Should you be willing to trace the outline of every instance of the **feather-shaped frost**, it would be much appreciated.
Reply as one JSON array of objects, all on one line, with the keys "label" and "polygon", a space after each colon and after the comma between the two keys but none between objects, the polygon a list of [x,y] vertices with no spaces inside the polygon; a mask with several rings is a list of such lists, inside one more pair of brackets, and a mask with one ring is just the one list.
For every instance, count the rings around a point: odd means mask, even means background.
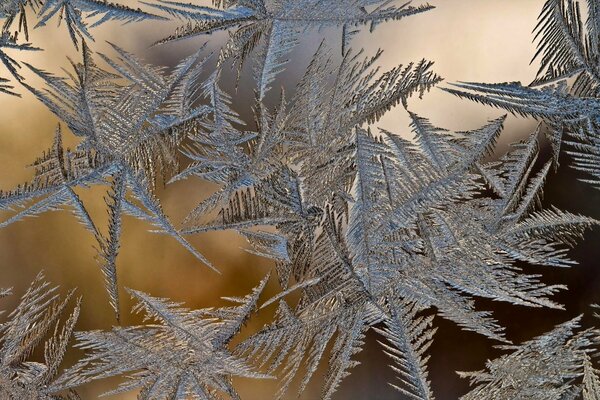
[{"label": "feather-shaped frost", "polygon": [[[0,327],[0,397],[8,399],[17,398],[43,400],[74,400],[79,398],[74,391],[62,391],[54,387],[61,364],[65,356],[80,310],[80,300],[63,322],[59,320],[65,315],[72,292],[62,299],[57,288],[44,281],[44,276],[40,273],[32,283],[16,308],[9,314],[7,319]],[[48,335],[52,335],[45,341],[43,362],[28,361],[31,354]]]},{"label": "feather-shaped frost", "polygon": [[165,0],[150,5],[174,17],[189,21],[172,35],[160,41],[159,44],[225,29],[234,29],[230,34],[230,39],[222,49],[219,61],[220,66],[231,58],[238,66],[238,75],[244,62],[252,51],[258,47],[257,62],[255,68],[255,74],[258,85],[259,99],[263,99],[270,88],[275,78],[284,68],[289,54],[299,41],[302,35],[311,29],[319,29],[330,26],[343,27],[342,50],[345,55],[351,35],[357,26],[370,25],[371,30],[384,21],[399,19],[433,9],[429,4],[414,6],[409,2],[393,6],[388,0],[354,0],[332,1],[308,0],[260,0],[254,1],[216,2],[216,8]]},{"label": "feather-shaped frost", "polygon": [[[589,368],[589,357],[587,353],[592,351],[594,331],[586,330],[575,333],[576,329],[580,327],[580,317],[568,322],[558,326],[553,330],[519,346],[506,346],[505,349],[513,352],[487,362],[486,370],[476,372],[464,373],[459,373],[462,377],[470,378],[473,389],[461,400],[482,399],[506,400],[518,398],[533,398],[541,400],[555,400],[575,398],[581,389],[579,379],[583,372],[584,363],[588,365],[587,375],[591,372]],[[587,379],[588,397],[592,378],[588,375]]]},{"label": "feather-shaped frost", "polygon": [[107,332],[95,331],[76,333],[77,346],[86,351],[86,356],[62,375],[56,386],[63,389],[79,386],[93,380],[116,376],[126,376],[127,380],[107,394],[125,393],[135,389],[141,389],[140,399],[182,399],[186,398],[205,399],[240,398],[230,382],[233,376],[260,379],[269,377],[257,372],[242,358],[232,354],[228,347],[231,340],[239,331],[246,320],[256,308],[258,299],[267,281],[267,276],[251,294],[243,298],[225,298],[236,305],[232,307],[212,309],[189,310],[174,302],[152,297],[142,292],[130,290],[130,294],[138,302],[133,311],[143,313],[147,325],[128,327],[116,327]]},{"label": "feather-shaped frost", "polygon": [[[132,55],[115,46],[119,61],[105,58],[117,73],[106,71],[98,67],[89,48],[84,43],[82,64],[73,65],[75,73],[67,79],[57,77],[33,67],[29,68],[45,82],[47,89],[41,90],[25,84],[28,89],[66,124],[72,133],[82,139],[76,151],[62,148],[62,130],[57,130],[53,147],[33,163],[36,170],[33,180],[7,192],[0,193],[0,210],[19,210],[7,220],[0,223],[2,227],[28,217],[70,205],[79,220],[98,240],[99,259],[106,278],[110,301],[118,316],[118,289],[116,283],[116,260],[120,244],[121,218],[125,213],[148,222],[159,231],[173,237],[200,260],[211,267],[209,262],[185,240],[170,221],[153,193],[155,183],[161,179],[165,180],[178,169],[177,152],[182,136],[178,131],[178,127],[206,113],[209,107],[197,105],[195,82],[205,60],[199,51],[185,59],[169,73],[160,68],[145,65]],[[76,189],[100,184],[113,186],[105,200],[109,216],[108,234],[104,233],[92,220],[85,206],[76,193]]]}]

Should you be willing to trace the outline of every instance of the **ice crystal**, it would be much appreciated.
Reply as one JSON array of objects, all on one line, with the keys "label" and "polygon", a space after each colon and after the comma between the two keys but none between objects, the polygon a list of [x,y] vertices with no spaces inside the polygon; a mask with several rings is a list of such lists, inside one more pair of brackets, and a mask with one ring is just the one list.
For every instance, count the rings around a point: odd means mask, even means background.
[{"label": "ice crystal", "polygon": [[[28,7],[37,13],[37,21],[35,28],[46,25],[52,17],[59,16],[59,21],[66,24],[70,37],[76,47],[80,39],[86,38],[92,40],[89,29],[111,20],[120,21],[124,23],[141,21],[149,19],[163,19],[139,9],[134,9],[120,4],[94,0],[3,0],[0,4],[0,17],[3,21],[2,32],[8,32],[17,19],[18,23],[18,30],[24,32],[26,39],[29,35],[29,30],[26,13]],[[89,26],[85,19],[100,17]]]},{"label": "ice crystal", "polygon": [[[33,180],[11,191],[0,193],[0,209],[22,209],[0,225],[5,226],[25,218],[66,206],[70,206],[79,219],[98,241],[99,259],[105,275],[111,303],[118,316],[118,294],[115,264],[119,248],[122,214],[128,214],[146,221],[162,232],[172,236],[202,261],[210,266],[209,262],[184,239],[166,216],[153,193],[153,185],[162,173],[167,176],[177,169],[176,151],[180,136],[176,127],[207,112],[207,107],[194,105],[195,79],[201,70],[202,58],[199,51],[183,61],[168,75],[161,69],[144,65],[131,55],[115,47],[122,64],[106,59],[117,70],[117,74],[100,69],[95,63],[89,49],[83,45],[83,64],[74,65],[75,73],[68,81],[31,67],[32,71],[45,81],[48,89],[42,90],[26,85],[35,95],[69,127],[71,132],[83,140],[75,151],[63,148],[61,128],[57,129],[53,146],[34,162],[36,173]],[[109,184],[110,188],[106,201],[109,218],[109,231],[106,235],[97,227],[74,189],[99,184]],[[125,84],[117,78],[127,79]]]},{"label": "ice crystal", "polygon": [[130,294],[137,302],[133,312],[143,312],[146,320],[156,323],[132,327],[116,327],[110,332],[94,331],[76,333],[77,346],[85,350],[87,355],[76,365],[66,372],[56,384],[62,389],[81,385],[92,380],[128,374],[127,381],[106,394],[115,394],[141,388],[140,398],[147,399],[222,399],[224,395],[239,398],[231,382],[231,377],[269,378],[255,371],[245,360],[232,354],[228,348],[229,343],[256,308],[258,299],[267,281],[268,276],[248,296],[241,298],[225,297],[236,306],[213,309],[189,310],[171,301],[152,297],[142,292],[130,290]]},{"label": "ice crystal", "polygon": [[[0,325],[0,397],[7,399],[74,400],[79,398],[72,389],[62,393],[53,386],[56,380],[80,311],[79,301],[64,322],[59,321],[65,313],[73,293],[72,291],[62,300],[57,288],[44,281],[44,276],[40,273],[22,298],[19,304],[9,315],[7,321]],[[44,344],[44,362],[27,361],[31,354],[48,334],[52,336]],[[0,296],[7,296],[11,291],[0,291]]]},{"label": "ice crystal", "polygon": [[[457,95],[543,120],[536,130],[501,154],[496,143],[504,129],[505,116],[491,120],[475,130],[452,132],[414,111],[413,102],[442,82],[431,61],[422,60],[379,71],[380,50],[370,57],[352,47],[351,38],[358,28],[429,11],[430,5],[397,4],[390,0],[215,0],[212,7],[168,1],[147,3],[152,9],[189,22],[160,44],[226,29],[230,36],[212,66],[203,46],[171,68],[151,66],[114,44],[109,55],[97,55],[89,48],[90,28],[110,20],[130,22],[164,17],[96,0],[14,0],[1,3],[0,59],[17,80],[61,120],[50,148],[33,162],[34,178],[12,190],[0,192],[0,209],[10,214],[1,227],[50,211],[69,208],[97,242],[97,259],[105,276],[109,301],[119,318],[120,308],[117,263],[125,214],[147,222],[154,232],[168,234],[210,268],[217,269],[187,241],[190,235],[231,229],[248,240],[247,252],[272,260],[281,290],[258,306],[268,276],[245,298],[224,298],[234,306],[192,311],[175,302],[129,289],[137,304],[132,311],[144,313],[144,325],[76,333],[79,348],[86,354],[57,378],[79,310],[79,304],[63,324],[57,323],[68,304],[39,276],[0,330],[0,395],[10,398],[73,399],[77,387],[108,377],[125,378],[109,395],[140,389],[139,399],[240,398],[232,382],[235,377],[279,379],[278,398],[305,391],[323,365],[322,399],[330,399],[356,364],[367,334],[376,336],[396,376],[389,384],[403,396],[417,400],[434,399],[427,367],[437,317],[501,343],[508,353],[488,363],[484,371],[461,374],[472,379],[473,388],[463,399],[598,399],[600,380],[594,358],[598,332],[581,328],[579,317],[539,337],[513,347],[501,324],[475,302],[483,299],[536,308],[563,308],[552,296],[564,287],[527,272],[526,266],[568,267],[574,264],[567,252],[597,220],[552,207],[542,207],[543,188],[554,162],[541,157],[538,137],[545,133],[553,146],[555,166],[564,142],[575,159],[575,166],[600,180],[598,73],[600,8],[589,0],[585,24],[577,0],[547,0],[537,28],[540,71],[532,85],[461,83],[447,90]],[[9,57],[2,49],[38,50],[8,31],[16,22],[27,38],[26,8],[36,9],[39,27],[59,15],[75,44],[81,44],[82,61],[62,78]],[[281,90],[278,101],[266,102],[293,49],[311,29],[341,27],[342,57],[337,60],[323,41],[291,93]],[[186,185],[198,179],[219,185],[217,190],[197,202],[181,225],[170,220],[161,205],[155,185],[179,181]],[[224,89],[224,65],[231,63],[239,68],[252,58],[256,88],[254,124],[244,119],[233,94]],[[93,218],[79,193],[92,185],[105,187],[106,227]],[[412,137],[376,128],[381,118],[392,109],[409,117]],[[235,341],[249,317],[276,303],[275,317],[261,328]],[[28,361],[31,351],[48,335],[44,363]],[[79,142],[74,150],[63,147],[63,135],[73,134]],[[0,77],[0,92],[15,94],[10,82]],[[36,78],[25,80],[19,72],[23,63]]]},{"label": "ice crystal", "polygon": [[[33,50],[42,50],[29,43],[18,43],[18,33],[22,31],[25,37],[29,41],[29,29],[27,21],[27,10],[31,8],[37,15],[37,21],[35,29],[44,25],[57,15],[59,24],[65,22],[71,41],[77,49],[83,39],[94,40],[89,30],[108,21],[120,21],[124,23],[135,22],[153,19],[160,20],[164,18],[143,11],[139,9],[134,9],[120,4],[94,0],[3,0],[0,4],[0,21],[2,25],[0,29],[0,60],[17,81],[21,82],[23,78],[16,70],[21,66],[15,59],[8,56],[2,49]],[[13,86],[7,83],[7,78],[0,77],[0,92],[18,96],[21,96],[13,90]],[[87,20],[96,17],[100,17],[89,26]],[[17,31],[11,34],[10,29],[17,23]]]},{"label": "ice crystal", "polygon": [[[476,311],[471,295],[522,305],[561,308],[547,297],[563,287],[543,285],[536,276],[522,274],[516,263],[521,261],[552,266],[570,266],[563,249],[574,242],[595,220],[554,209],[540,210],[538,205],[549,162],[536,173],[533,167],[538,156],[537,131],[526,141],[518,144],[498,162],[484,162],[502,130],[503,117],[471,132],[450,133],[411,112],[416,142],[411,142],[383,130],[379,136],[357,126],[371,119],[376,120],[388,102],[406,104],[410,93],[420,90],[410,82],[426,82],[425,90],[438,79],[431,75],[423,81],[423,67],[400,68],[371,83],[370,60],[349,66],[344,58],[338,71],[340,75],[329,88],[324,79],[327,69],[314,60],[289,107],[283,102],[267,122],[278,130],[265,135],[263,122],[259,133],[240,132],[232,137],[258,141],[250,150],[273,147],[261,137],[280,138],[278,151],[264,154],[251,170],[265,175],[229,175],[238,156],[216,173],[205,154],[215,155],[217,146],[198,128],[195,142],[209,145],[207,150],[188,154],[197,160],[184,175],[206,176],[225,187],[194,210],[189,219],[194,219],[229,197],[229,203],[221,206],[217,215],[184,231],[189,234],[219,229],[236,229],[247,237],[257,253],[276,259],[282,285],[319,279],[304,289],[299,305],[293,310],[282,301],[275,323],[243,343],[237,351],[250,356],[273,373],[281,367],[281,384],[280,397],[304,367],[300,391],[307,387],[330,342],[334,342],[322,397],[329,398],[354,364],[351,356],[361,350],[364,333],[382,322],[389,328],[379,331],[390,337],[394,347],[385,347],[399,364],[400,390],[421,398],[430,398],[423,353],[426,346],[415,338],[426,329],[422,322],[411,322],[417,312],[434,306],[441,315],[468,329],[498,340],[506,340],[499,325],[486,312]],[[275,226],[280,234],[248,233],[249,227]],[[401,89],[394,96],[372,96],[383,86]],[[336,103],[347,90],[355,94],[354,103]],[[307,107],[309,98],[324,102],[323,106]],[[314,125],[301,125],[298,121],[311,121]],[[486,187],[496,195],[485,196]],[[374,99],[362,104],[363,97]],[[232,144],[218,140],[220,146]]]},{"label": "ice crystal", "polygon": [[342,53],[345,54],[351,37],[356,31],[356,27],[369,24],[371,31],[379,24],[389,20],[397,20],[433,9],[428,3],[413,7],[410,2],[393,6],[394,1],[374,0],[354,0],[332,1],[309,0],[301,2],[290,0],[250,0],[229,1],[213,0],[215,8],[186,3],[161,0],[148,4],[175,17],[188,21],[187,25],[181,27],[172,35],[158,42],[163,43],[226,29],[233,29],[229,39],[220,52],[219,65],[230,59],[238,65],[238,74],[244,62],[254,49],[258,48],[256,57],[258,65],[254,70],[257,77],[259,98],[263,99],[278,73],[285,69],[288,54],[298,43],[302,35],[311,29],[318,29],[331,26],[342,27]]},{"label": "ice crystal", "polygon": [[[561,144],[566,144],[568,148],[567,152],[574,160],[573,167],[590,175],[592,179],[585,179],[598,187],[600,179],[600,159],[598,155],[600,144],[599,128],[600,106],[599,94],[600,82],[600,49],[599,44],[600,10],[596,1],[591,0],[584,2],[587,6],[584,13],[581,9],[582,2],[571,0],[548,0],[544,5],[537,28],[538,51],[533,59],[539,59],[541,66],[536,79],[527,87],[518,82],[495,84],[469,83],[461,83],[445,90],[458,96],[505,109],[517,114],[538,118],[545,122],[548,139],[553,146],[555,162],[558,163]],[[583,21],[582,13],[588,15]]]},{"label": "ice crystal", "polygon": [[520,398],[531,398],[543,400],[576,399],[583,389],[584,400],[597,398],[598,378],[591,364],[589,353],[594,351],[593,345],[598,333],[588,329],[574,334],[574,330],[580,326],[580,317],[555,328],[551,331],[519,346],[502,346],[506,350],[512,350],[512,352],[497,359],[488,361],[486,371],[460,373],[461,376],[470,378],[472,384],[477,386],[460,399],[466,400],[483,399],[506,400]]},{"label": "ice crystal", "polygon": [[[17,72],[21,67],[20,63],[6,53],[5,50],[36,51],[40,49],[33,46],[29,43],[17,43],[17,34],[11,34],[7,31],[0,31],[0,60],[13,77],[20,81],[24,78]],[[19,96],[19,94],[15,93],[13,86],[8,83],[8,79],[0,77],[0,93],[4,93]]]}]

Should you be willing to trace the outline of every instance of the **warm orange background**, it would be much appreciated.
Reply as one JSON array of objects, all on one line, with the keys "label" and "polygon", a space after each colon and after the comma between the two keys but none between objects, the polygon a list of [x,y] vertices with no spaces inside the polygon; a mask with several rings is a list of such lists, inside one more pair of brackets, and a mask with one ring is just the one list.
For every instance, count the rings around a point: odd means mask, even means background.
[{"label": "warm orange background", "polygon": [[[423,58],[435,61],[435,70],[449,82],[462,81],[502,82],[519,80],[528,84],[534,77],[538,65],[528,63],[535,50],[531,33],[543,0],[434,0],[435,10],[397,22],[384,23],[373,33],[364,32],[357,36],[354,45],[372,55],[378,47],[386,51],[381,59],[384,69]],[[146,232],[149,226],[126,217],[121,251],[118,260],[124,325],[139,323],[139,317],[126,313],[131,304],[122,288],[129,287],[185,303],[192,308],[222,305],[219,296],[245,294],[271,269],[271,263],[242,251],[244,240],[232,233],[205,234],[191,239],[192,243],[222,270],[221,276],[204,267],[172,239]],[[65,288],[77,287],[84,300],[78,329],[106,329],[115,323],[104,289],[103,277],[94,259],[94,240],[69,212],[61,211],[25,220],[0,231],[0,287],[14,287],[17,295],[21,294],[40,269],[44,269],[49,280]],[[31,172],[24,167],[51,144],[57,119],[21,87],[22,99],[0,94],[0,189],[9,189],[31,177]],[[558,298],[568,304],[567,312],[530,310],[481,302],[482,306],[496,310],[501,323],[508,325],[508,336],[517,341],[529,338],[572,316],[587,310],[587,303],[600,300],[594,270],[597,252],[592,243],[599,238],[588,235],[587,241],[576,249],[575,257],[583,264],[578,270],[554,273],[547,280],[567,281],[572,290]],[[497,355],[490,342],[473,334],[462,333],[454,325],[435,319],[440,326],[430,362],[431,377],[438,400],[453,399],[466,390],[466,382],[460,380],[452,371],[481,369],[486,359]],[[210,48],[217,49],[225,37],[224,33],[149,49],[147,45],[171,33],[175,24],[150,22],[124,26],[111,23],[93,31],[97,42],[89,44],[93,50],[111,54],[105,40],[110,40],[156,64],[170,65],[208,40]],[[421,101],[413,99],[409,104],[412,110],[431,119],[434,124],[453,130],[474,129],[502,112],[457,99],[439,90],[434,90]],[[358,357],[362,363],[342,385],[337,399],[385,399],[402,397],[385,384],[394,377],[386,367],[388,360],[380,352],[374,336],[369,336],[365,350]],[[16,58],[61,75],[60,67],[68,67],[66,56],[79,60],[63,28],[56,29],[53,21],[46,27],[32,32],[31,40],[46,51],[14,54]],[[549,179],[547,200],[567,209],[594,215],[594,204],[598,204],[598,195],[573,179],[572,172],[562,172]],[[189,179],[170,186],[159,194],[168,215],[178,223],[212,187]],[[290,69],[280,79],[286,86],[293,87],[306,62],[325,34],[332,46],[336,46],[340,31],[329,29],[320,34],[308,35],[294,54]],[[269,399],[274,392],[275,383],[238,380],[239,391],[244,399]],[[535,127],[535,121],[509,116],[501,143],[501,148]],[[389,112],[379,125],[399,134],[409,136],[408,119],[402,109]],[[80,191],[96,221],[106,221],[102,189]],[[235,99],[243,114],[249,111],[252,83],[246,79]],[[109,382],[103,381],[80,390],[84,399],[91,399],[106,389]],[[272,307],[251,322],[247,332],[256,331],[273,313]],[[317,381],[301,398],[319,399],[319,386]],[[18,296],[2,300],[4,310],[13,307]],[[114,399],[134,399],[133,394],[114,397]],[[268,291],[275,294],[276,284],[271,282]],[[79,354],[73,350],[69,363]],[[8,72],[0,68],[0,75],[6,76]]]}]

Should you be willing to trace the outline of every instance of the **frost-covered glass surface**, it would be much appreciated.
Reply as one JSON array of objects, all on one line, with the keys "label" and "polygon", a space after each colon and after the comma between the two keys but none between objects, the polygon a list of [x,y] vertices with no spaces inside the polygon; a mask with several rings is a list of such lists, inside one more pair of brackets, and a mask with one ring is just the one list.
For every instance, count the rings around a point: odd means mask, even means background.
[{"label": "frost-covered glass surface", "polygon": [[91,399],[104,392],[120,399],[396,398],[405,399],[595,399],[600,397],[597,358],[599,333],[592,305],[599,300],[596,276],[599,154],[600,13],[595,1],[543,0],[497,2],[352,0],[280,0],[148,1],[137,4],[66,0],[1,2],[0,73],[0,150],[2,157],[0,204],[0,285],[6,312],[0,330],[0,398]]}]

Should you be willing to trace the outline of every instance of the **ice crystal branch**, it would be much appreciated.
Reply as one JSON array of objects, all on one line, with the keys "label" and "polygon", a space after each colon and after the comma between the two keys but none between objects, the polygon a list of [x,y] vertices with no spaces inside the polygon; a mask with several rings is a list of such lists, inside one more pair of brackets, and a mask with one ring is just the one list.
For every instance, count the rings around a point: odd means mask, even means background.
[{"label": "ice crystal branch", "polygon": [[[587,181],[597,186],[600,175],[600,161],[598,157],[598,124],[600,105],[598,91],[600,83],[600,53],[598,29],[600,25],[600,12],[595,1],[580,2],[573,0],[547,0],[540,15],[536,37],[538,41],[538,50],[534,58],[539,60],[541,66],[537,78],[528,86],[524,86],[517,82],[496,84],[461,83],[445,90],[453,94],[478,102],[508,110],[513,113],[537,118],[545,121],[547,138],[553,146],[555,163],[558,164],[559,155],[563,142],[568,148],[567,153],[574,159],[573,167],[592,176]],[[582,3],[587,5],[585,12],[581,10]],[[582,15],[588,15],[584,22]]]},{"label": "ice crystal branch", "polygon": [[[152,19],[162,19],[164,18],[120,4],[103,1],[88,0],[4,0],[0,5],[0,20],[3,20],[2,32],[8,32],[17,20],[18,30],[23,32],[27,40],[29,36],[29,30],[26,13],[27,9],[32,9],[37,15],[37,21],[35,28],[43,26],[53,17],[59,16],[59,23],[65,22],[72,42],[77,47],[81,39],[94,40],[88,29],[110,21],[119,21],[124,23],[135,22]],[[86,19],[100,17],[89,26]]]},{"label": "ice crystal branch", "polygon": [[[18,43],[18,33],[22,32],[27,40],[29,40],[29,29],[27,21],[27,11],[30,9],[37,14],[37,22],[34,28],[45,26],[51,19],[57,16],[59,24],[65,22],[71,41],[77,49],[83,39],[93,41],[94,39],[89,30],[108,21],[120,21],[124,23],[136,22],[148,20],[161,20],[165,18],[120,4],[94,0],[3,0],[0,4],[0,60],[17,81],[21,82],[23,78],[16,70],[21,66],[15,59],[8,56],[2,49],[31,50],[42,50],[29,43]],[[7,79],[0,77],[0,93],[4,93],[19,96],[8,83]],[[87,20],[99,17],[96,21],[89,25]],[[9,32],[16,23],[17,31],[13,33]]]},{"label": "ice crystal branch", "polygon": [[[17,43],[17,34],[11,34],[7,31],[0,31],[0,60],[13,77],[20,82],[23,78],[18,71],[21,67],[20,63],[6,53],[5,50],[36,51],[40,49],[33,46],[29,43]],[[21,96],[13,91],[13,86],[8,84],[8,79],[0,77],[0,92],[17,96]]]},{"label": "ice crystal branch", "polygon": [[433,8],[428,4],[413,6],[410,1],[400,5],[392,5],[393,1],[373,0],[355,0],[331,1],[309,0],[301,2],[286,0],[260,0],[256,1],[213,2],[217,8],[208,7],[171,1],[160,1],[149,5],[179,19],[188,20],[187,25],[181,27],[172,35],[158,42],[163,43],[187,38],[202,34],[209,34],[219,30],[230,29],[230,38],[221,51],[219,59],[219,67],[229,60],[238,65],[238,76],[245,61],[255,49],[257,63],[255,71],[260,101],[264,98],[278,74],[285,69],[288,54],[298,43],[302,35],[312,29],[320,29],[324,27],[342,27],[342,55],[346,54],[351,36],[356,32],[355,27],[369,24],[371,30],[384,21],[401,19],[405,17],[425,12]]},{"label": "ice crystal branch", "polygon": [[[57,288],[44,281],[44,276],[40,273],[20,300],[19,304],[9,315],[7,321],[0,325],[0,397],[8,399],[17,398],[47,400],[74,400],[79,398],[73,390],[66,391],[54,390],[53,385],[57,379],[60,366],[65,355],[80,311],[79,300],[64,322],[59,321],[65,313],[73,293],[72,291],[62,300]],[[27,361],[31,354],[48,334],[52,335],[45,342],[42,362]],[[6,291],[1,291],[2,297],[10,293]]]},{"label": "ice crystal branch", "polygon": [[[7,210],[22,209],[4,222],[2,226],[64,206],[71,206],[82,223],[98,241],[99,257],[106,279],[111,303],[118,315],[118,305],[115,261],[118,255],[122,215],[127,214],[148,222],[156,229],[173,237],[208,266],[212,265],[187,242],[169,220],[153,193],[154,184],[161,175],[167,177],[177,170],[177,153],[180,137],[177,127],[207,112],[207,107],[194,103],[195,82],[203,64],[203,58],[200,51],[185,59],[168,75],[161,69],[144,65],[133,56],[115,46],[121,64],[104,57],[118,74],[103,70],[95,63],[91,52],[84,43],[83,64],[74,65],[75,75],[70,75],[70,82],[30,66],[33,72],[45,82],[47,89],[41,90],[25,84],[27,88],[68,126],[71,132],[83,140],[76,151],[62,148],[62,130],[57,130],[53,147],[34,163],[36,173],[33,180],[11,191],[0,193],[0,208]],[[109,234],[104,234],[92,220],[75,189],[100,184],[111,184],[106,203],[109,219]]]},{"label": "ice crystal branch", "polygon": [[[547,0],[536,28],[541,69],[533,85],[462,83],[446,89],[453,94],[545,121],[530,135],[499,155],[497,142],[504,129],[505,117],[496,118],[471,131],[450,132],[414,110],[412,103],[441,82],[430,61],[424,60],[380,71],[381,50],[370,57],[350,48],[350,39],[358,27],[404,18],[433,8],[378,0],[319,1],[257,0],[215,0],[212,7],[166,1],[148,4],[156,10],[189,22],[164,42],[227,29],[230,36],[212,68],[203,46],[171,68],[151,66],[114,44],[109,55],[95,55],[82,40],[82,60],[63,78],[24,63],[42,85],[21,79],[19,62],[5,55],[2,48],[36,49],[4,31],[0,45],[0,59],[17,79],[61,120],[50,149],[33,162],[34,178],[12,190],[0,192],[0,210],[10,213],[0,228],[49,211],[69,208],[97,242],[97,259],[104,276],[110,304],[119,318],[118,260],[125,214],[147,222],[153,231],[171,236],[207,266],[216,268],[188,242],[188,235],[232,229],[248,240],[248,252],[273,260],[281,291],[259,305],[268,276],[245,298],[224,298],[234,305],[215,309],[188,310],[178,303],[130,290],[137,303],[133,310],[144,314],[144,325],[77,333],[78,345],[87,355],[56,379],[79,306],[49,341],[45,365],[25,361],[67,305],[39,277],[2,329],[0,390],[21,397],[56,399],[76,387],[107,377],[126,378],[109,395],[140,389],[140,399],[239,399],[232,378],[279,378],[278,399],[292,392],[302,393],[316,378],[319,367],[325,367],[321,398],[330,399],[354,367],[367,335],[375,334],[397,377],[389,384],[407,398],[422,400],[435,398],[427,375],[428,351],[436,331],[434,321],[438,316],[495,341],[510,343],[503,326],[477,304],[478,298],[535,308],[564,308],[553,296],[566,286],[545,284],[541,276],[528,273],[525,265],[568,267],[576,263],[567,253],[598,221],[553,207],[542,207],[543,190],[553,162],[540,157],[539,136],[545,132],[554,148],[555,163],[564,142],[575,159],[575,166],[600,180],[598,157],[600,107],[597,98],[599,9],[590,0],[584,24],[579,1]],[[487,370],[468,374],[474,387],[464,399],[549,399],[597,398],[599,379],[592,355],[597,332],[579,329],[579,318],[518,346],[504,346],[512,352],[488,363]],[[43,3],[5,2],[0,11],[8,27],[17,21],[27,33],[24,9],[38,7],[38,27],[60,14],[74,42],[91,37],[87,29],[111,19],[130,22],[156,17],[145,12],[89,0],[48,0]],[[265,102],[295,45],[313,28],[342,27],[342,59],[336,60],[322,42],[292,94],[282,91],[275,106]],[[215,183],[220,187],[197,203],[180,226],[172,222],[163,209],[155,185],[177,181],[188,185],[192,178]],[[253,57],[256,92],[254,123],[245,119],[234,96],[223,88],[223,67],[230,62],[239,67]],[[106,224],[100,223],[80,198],[80,191],[91,186],[105,186]],[[391,110],[408,113],[412,138],[375,127],[382,117]],[[253,313],[277,303],[275,318],[239,342],[233,340]],[[71,133],[79,140],[74,150],[63,147],[63,135]],[[13,92],[6,80],[0,80],[0,91]],[[86,16],[100,18],[88,27]],[[286,298],[293,291],[297,303]]]},{"label": "ice crystal branch", "polygon": [[580,317],[558,326],[553,330],[519,346],[505,346],[504,349],[513,351],[497,359],[488,362],[485,371],[466,373],[458,373],[463,377],[468,377],[475,388],[460,399],[466,400],[477,399],[491,399],[506,400],[520,397],[544,400],[575,399],[583,391],[584,400],[596,398],[598,393],[594,387],[599,382],[591,365],[589,354],[593,351],[597,333],[592,330],[584,330],[577,333],[573,332],[580,326]]},{"label": "ice crystal branch", "polygon": [[55,385],[61,389],[79,386],[89,381],[115,376],[126,376],[128,380],[106,394],[123,393],[137,388],[141,389],[140,399],[198,398],[203,399],[240,398],[230,382],[233,376],[259,379],[270,378],[257,372],[243,359],[232,354],[228,348],[230,341],[256,308],[258,299],[267,281],[268,276],[245,298],[225,298],[236,306],[214,309],[189,310],[174,302],[152,297],[142,292],[130,290],[130,294],[138,302],[132,311],[144,313],[145,321],[154,323],[141,326],[127,327],[116,327],[110,332],[94,331],[76,333],[77,346],[86,351],[86,356],[76,365],[67,371]]}]

